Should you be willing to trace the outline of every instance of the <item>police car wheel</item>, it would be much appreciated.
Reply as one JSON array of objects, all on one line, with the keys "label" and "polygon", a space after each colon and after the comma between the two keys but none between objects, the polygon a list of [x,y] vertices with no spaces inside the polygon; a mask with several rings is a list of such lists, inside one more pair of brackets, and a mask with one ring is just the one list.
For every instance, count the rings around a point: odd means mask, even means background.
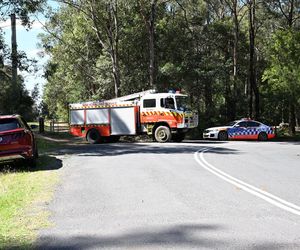
[{"label": "police car wheel", "polygon": [[101,138],[99,131],[95,129],[90,129],[92,130],[88,131],[88,133],[86,137],[87,141],[91,144],[95,144],[100,142],[100,138]]},{"label": "police car wheel", "polygon": [[171,133],[169,128],[166,126],[160,126],[156,128],[154,135],[154,137],[157,142],[164,143],[170,141],[171,137]]},{"label": "police car wheel", "polygon": [[229,140],[228,139],[228,135],[226,131],[220,131],[218,135],[218,140],[223,141]]},{"label": "police car wheel", "polygon": [[259,132],[258,139],[260,141],[267,141],[268,139],[268,137],[266,133],[265,132],[261,132],[260,134]]}]

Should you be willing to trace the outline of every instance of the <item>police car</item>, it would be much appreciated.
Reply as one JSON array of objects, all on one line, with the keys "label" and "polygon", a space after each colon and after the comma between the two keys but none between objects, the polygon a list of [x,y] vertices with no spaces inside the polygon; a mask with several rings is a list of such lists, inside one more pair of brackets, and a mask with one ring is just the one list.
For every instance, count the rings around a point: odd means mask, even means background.
[{"label": "police car", "polygon": [[215,139],[224,141],[230,139],[251,140],[256,140],[265,141],[271,139],[275,137],[275,128],[266,125],[254,120],[248,119],[242,119],[240,120],[234,121],[226,125],[227,126],[209,128],[204,131],[203,136],[204,139]]}]

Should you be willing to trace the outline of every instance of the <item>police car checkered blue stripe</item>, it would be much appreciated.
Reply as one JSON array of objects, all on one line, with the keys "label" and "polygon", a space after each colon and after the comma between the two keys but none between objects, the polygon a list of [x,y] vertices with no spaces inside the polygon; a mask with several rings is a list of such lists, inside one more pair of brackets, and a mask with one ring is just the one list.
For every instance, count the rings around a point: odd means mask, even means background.
[{"label": "police car checkered blue stripe", "polygon": [[260,133],[261,132],[266,132],[268,134],[272,134],[276,133],[272,130],[272,128],[268,127],[270,128],[251,128],[240,131],[231,132],[231,134],[229,130],[229,136],[235,136],[252,135],[256,135]]}]

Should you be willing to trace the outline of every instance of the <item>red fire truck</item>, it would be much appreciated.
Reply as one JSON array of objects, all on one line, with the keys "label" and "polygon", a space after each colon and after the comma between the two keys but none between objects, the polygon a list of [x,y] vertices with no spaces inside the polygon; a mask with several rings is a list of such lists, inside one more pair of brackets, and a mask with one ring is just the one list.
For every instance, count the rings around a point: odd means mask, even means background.
[{"label": "red fire truck", "polygon": [[158,142],[167,142],[171,140],[178,142],[183,140],[187,131],[198,126],[198,114],[188,109],[187,100],[187,95],[176,92],[162,93],[157,93],[153,90],[149,90],[130,95],[105,101],[93,102],[75,103],[69,105],[70,113],[70,133],[76,136],[85,137],[89,143],[110,142],[114,142],[119,140],[120,136],[129,135],[133,135],[147,134],[152,136]]}]

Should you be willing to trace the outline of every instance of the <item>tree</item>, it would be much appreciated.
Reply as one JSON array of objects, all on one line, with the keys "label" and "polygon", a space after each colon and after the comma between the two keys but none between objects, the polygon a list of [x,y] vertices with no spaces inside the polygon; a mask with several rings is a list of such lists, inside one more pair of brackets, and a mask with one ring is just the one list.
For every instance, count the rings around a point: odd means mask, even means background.
[{"label": "tree", "polygon": [[57,1],[69,6],[82,13],[86,21],[90,24],[92,28],[95,33],[99,47],[107,53],[111,59],[112,71],[113,80],[114,80],[115,97],[118,97],[120,94],[120,88],[121,82],[120,78],[119,55],[119,36],[120,30],[119,17],[120,0],[103,0],[99,1],[93,0],[83,1],[61,0]]},{"label": "tree", "polygon": [[[49,35],[41,35],[41,45],[48,53],[52,55],[52,59],[48,64],[45,74],[47,81],[44,90],[44,99],[49,108],[50,115],[60,110],[61,117],[67,117],[67,111],[68,103],[73,102],[91,100],[108,99],[114,97],[114,80],[112,76],[112,65],[111,58],[107,51],[102,47],[93,28],[92,20],[87,18],[85,13],[79,11],[73,7],[68,5],[61,8],[59,12],[53,15],[45,27]],[[56,96],[57,102],[53,103],[52,101]]]},{"label": "tree", "polygon": [[[232,62],[232,71],[231,82],[233,83],[228,86],[226,90],[228,103],[231,109],[226,108],[231,111],[229,113],[230,120],[236,119],[236,108],[238,96],[238,84],[240,71],[239,58],[240,35],[241,23],[243,21],[244,15],[243,11],[245,6],[242,1],[232,0],[225,0],[225,7],[229,8],[232,21],[233,25],[232,30],[233,28],[233,37]],[[232,88],[230,85],[233,85]]]},{"label": "tree", "polygon": [[12,33],[12,40],[10,58],[9,57],[7,51],[5,49],[3,39],[0,43],[0,71],[2,68],[2,74],[5,73],[4,67],[6,59],[10,59],[12,67],[10,71],[11,76],[8,76],[12,82],[11,86],[12,90],[9,96],[11,98],[9,107],[8,112],[15,112],[20,109],[22,95],[20,95],[19,91],[18,80],[18,76],[17,72],[18,68],[22,67],[22,59],[26,58],[23,53],[18,53],[17,49],[16,34],[16,18],[19,18],[24,26],[30,27],[31,23],[30,21],[29,14],[37,11],[40,7],[44,0],[0,0],[0,20],[6,20],[10,17],[11,21]]},{"label": "tree", "polygon": [[156,86],[156,77],[155,56],[155,30],[156,14],[158,2],[158,0],[145,1],[143,0],[138,0],[139,7],[141,16],[142,16],[146,27],[148,32],[149,40],[149,84],[151,88],[155,88]]},{"label": "tree", "polygon": [[11,67],[4,66],[2,70],[5,74],[0,75],[0,97],[1,95],[0,104],[0,114],[7,114],[11,113],[11,106],[16,106],[16,100],[12,100],[11,96],[14,96],[14,91],[17,91],[19,98],[17,107],[15,109],[15,113],[22,115],[28,120],[32,120],[36,118],[36,114],[33,111],[34,101],[25,88],[24,83],[24,79],[19,75],[17,79],[17,84],[15,88],[12,87],[11,74]]},{"label": "tree", "polygon": [[264,80],[268,82],[274,92],[279,93],[281,97],[289,104],[290,118],[290,134],[295,136],[295,107],[299,107],[300,89],[300,32],[295,31],[291,30],[285,31],[279,31],[275,33],[271,42],[269,54],[270,54],[270,65],[265,71],[264,76]]},{"label": "tree", "polygon": [[[286,29],[293,33],[300,30],[300,1],[294,0],[269,0],[264,3],[275,20],[279,30]],[[294,101],[290,101],[288,104],[289,122],[289,129],[291,134],[295,134],[294,133],[296,122],[296,110]]]},{"label": "tree", "polygon": [[[269,42],[273,32],[283,25],[283,18],[279,8],[270,8],[271,1],[246,0],[242,1],[228,0],[197,0],[109,1],[104,0],[98,1],[93,0],[83,1],[60,0],[63,4],[46,25],[49,34],[42,38],[43,46],[51,56],[45,75],[47,79],[44,92],[44,99],[50,115],[67,116],[68,103],[73,102],[108,99],[120,94],[128,94],[140,91],[150,87],[155,87],[160,91],[165,91],[171,88],[179,88],[191,96],[191,105],[199,111],[201,128],[243,117],[253,113],[255,117],[259,116],[266,121],[277,122],[283,112],[276,108],[276,115],[265,109],[272,106],[281,93],[272,91],[271,84],[262,83],[262,74],[271,61],[267,55],[271,46]],[[293,15],[293,27],[297,27],[298,20]],[[284,107],[286,100],[282,100],[278,107]],[[283,10],[291,10],[284,6]]]}]

